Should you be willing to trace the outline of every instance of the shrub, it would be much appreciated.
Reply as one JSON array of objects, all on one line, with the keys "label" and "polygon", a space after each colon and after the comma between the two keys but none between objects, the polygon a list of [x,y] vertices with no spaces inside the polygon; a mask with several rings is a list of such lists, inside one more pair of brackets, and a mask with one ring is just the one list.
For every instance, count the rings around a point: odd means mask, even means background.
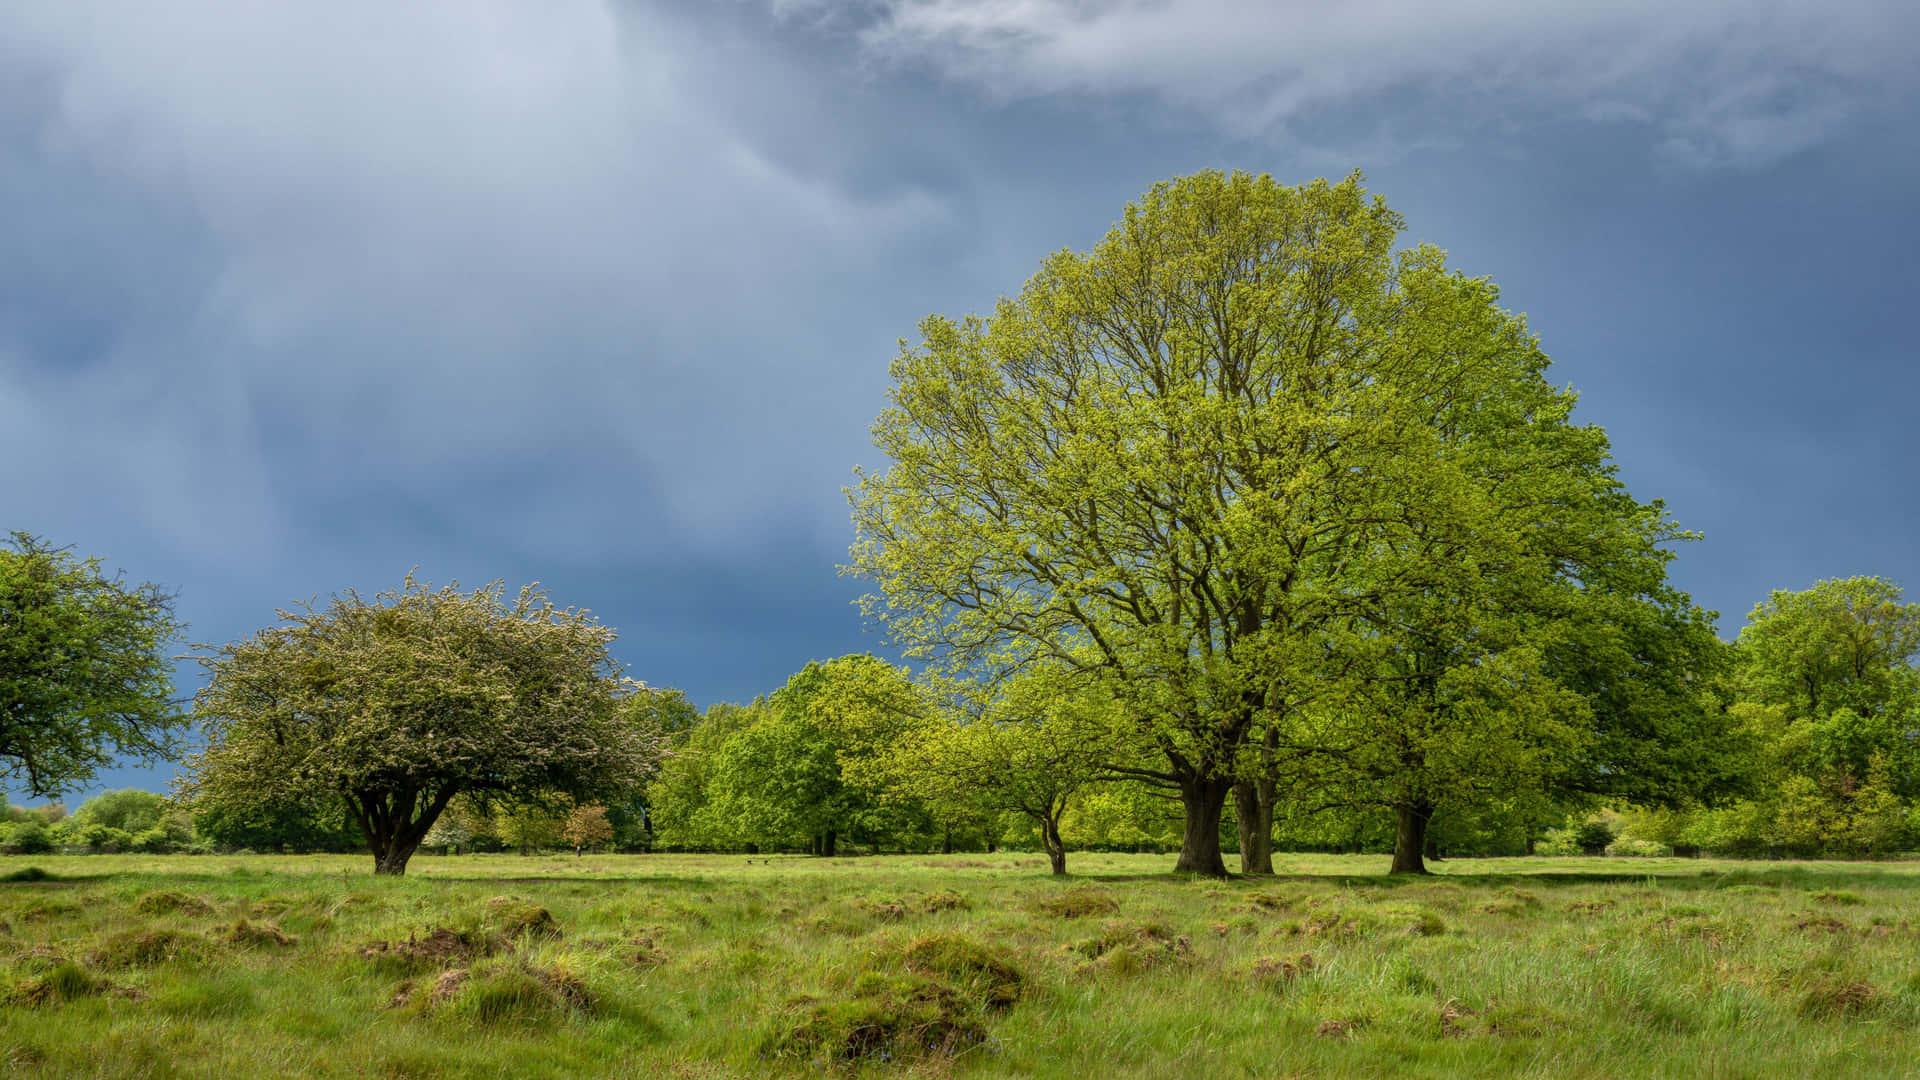
[{"label": "shrub", "polygon": [[174,837],[161,827],[155,826],[133,836],[131,843],[131,850],[146,854],[164,854],[174,852],[179,846]]},{"label": "shrub", "polygon": [[1543,856],[1572,856],[1581,854],[1581,849],[1575,833],[1568,829],[1549,829],[1535,845],[1535,854]]},{"label": "shrub", "polygon": [[8,854],[42,855],[52,853],[56,846],[47,826],[37,819],[30,819],[12,827],[10,833],[0,845],[0,850]]},{"label": "shrub", "polygon": [[1581,823],[1573,829],[1573,839],[1582,852],[1588,854],[1600,854],[1617,838],[1613,825],[1602,819],[1596,818]]},{"label": "shrub", "polygon": [[1669,845],[1651,840],[1622,836],[1609,843],[1605,849],[1605,855],[1619,857],[1670,857],[1674,851]]}]

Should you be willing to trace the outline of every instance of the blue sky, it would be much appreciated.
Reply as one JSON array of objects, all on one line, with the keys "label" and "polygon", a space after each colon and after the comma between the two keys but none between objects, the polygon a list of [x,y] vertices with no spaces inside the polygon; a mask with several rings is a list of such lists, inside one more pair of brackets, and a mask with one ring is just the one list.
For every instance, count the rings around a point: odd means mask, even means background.
[{"label": "blue sky", "polygon": [[[225,641],[271,621],[276,607],[350,586],[377,591],[415,567],[429,581],[537,580],[620,630],[616,652],[635,676],[709,702],[768,691],[808,660],[875,647],[837,570],[851,536],[841,488],[864,462],[895,344],[926,313],[966,314],[1016,290],[1048,251],[1089,246],[1155,180],[1208,167],[1266,171],[1291,184],[1362,168],[1419,240],[1447,247],[1456,268],[1496,280],[1582,398],[1581,418],[1609,429],[1628,487],[1707,535],[1678,558],[1673,575],[1733,633],[1767,590],[1871,572],[1920,588],[1915,292],[1920,259],[1920,7],[1898,0],[1616,2],[1575,11],[1525,0],[1370,0],[1341,6],[1274,0],[754,0],[635,4],[582,0],[129,5],[69,0],[0,13],[0,520],[176,589],[194,641]],[[165,768],[115,770],[92,787],[165,784]]]}]

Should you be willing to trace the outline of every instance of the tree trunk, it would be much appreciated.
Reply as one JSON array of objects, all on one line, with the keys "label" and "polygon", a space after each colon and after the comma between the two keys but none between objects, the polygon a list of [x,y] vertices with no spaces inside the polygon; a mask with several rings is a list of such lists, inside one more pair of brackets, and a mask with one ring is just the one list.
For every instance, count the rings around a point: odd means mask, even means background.
[{"label": "tree trunk", "polygon": [[1193,873],[1215,877],[1226,877],[1226,872],[1219,841],[1219,829],[1226,800],[1233,787],[1231,779],[1212,777],[1195,777],[1182,780],[1180,786],[1185,818],[1181,851],[1175,869],[1176,873]]},{"label": "tree trunk", "polygon": [[1431,828],[1431,821],[1429,820],[1425,836],[1423,852],[1426,860],[1431,861],[1441,861],[1442,857],[1439,850],[1437,835]]},{"label": "tree trunk", "polygon": [[[452,788],[433,794],[407,788],[392,791],[364,790],[346,795],[346,802],[375,858],[375,875],[402,876],[409,860],[455,794]],[[416,808],[420,811],[418,818],[413,816]]]},{"label": "tree trunk", "polygon": [[837,848],[837,838],[834,830],[828,829],[822,838],[821,853],[823,857],[831,858],[836,856]]},{"label": "tree trunk", "polygon": [[1234,794],[1240,851],[1241,871],[1242,875],[1272,875],[1272,828],[1273,806],[1271,781],[1242,781],[1234,783]]},{"label": "tree trunk", "polygon": [[1525,854],[1530,857],[1536,855],[1536,838],[1530,835],[1526,840],[1525,847]]},{"label": "tree trunk", "polygon": [[403,876],[409,859],[416,849],[416,845],[400,843],[395,840],[388,843],[384,850],[375,850],[376,860],[375,875]]},{"label": "tree trunk", "polygon": [[1063,841],[1059,832],[1057,816],[1039,815],[1042,832],[1043,845],[1050,861],[1051,873],[1056,876],[1064,876],[1066,872],[1066,855]]},{"label": "tree trunk", "polygon": [[1432,808],[1424,805],[1405,804],[1396,807],[1397,821],[1396,841],[1390,874],[1428,874],[1423,859],[1427,824]]},{"label": "tree trunk", "polygon": [[944,826],[941,854],[952,854],[953,850],[952,839],[952,825],[949,823]]}]

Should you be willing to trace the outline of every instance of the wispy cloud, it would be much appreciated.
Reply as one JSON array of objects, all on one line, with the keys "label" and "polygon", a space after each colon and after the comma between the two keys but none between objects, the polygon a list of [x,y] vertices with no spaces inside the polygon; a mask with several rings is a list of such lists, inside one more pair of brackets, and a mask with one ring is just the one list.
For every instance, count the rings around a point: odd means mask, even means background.
[{"label": "wispy cloud", "polygon": [[[1336,4],[1297,0],[872,0],[855,31],[870,54],[897,64],[921,66],[999,100],[1052,95],[1146,95],[1211,122],[1232,136],[1314,142],[1303,130],[1322,112],[1399,95],[1399,105],[1444,136],[1528,116],[1593,114],[1648,125],[1673,158],[1697,165],[1759,167],[1814,144],[1862,113],[1912,90],[1920,64],[1920,9],[1902,0],[1695,0],[1619,0],[1602,4],[1543,4],[1528,0],[1374,0]],[[811,11],[811,5],[781,0],[775,10]]]}]

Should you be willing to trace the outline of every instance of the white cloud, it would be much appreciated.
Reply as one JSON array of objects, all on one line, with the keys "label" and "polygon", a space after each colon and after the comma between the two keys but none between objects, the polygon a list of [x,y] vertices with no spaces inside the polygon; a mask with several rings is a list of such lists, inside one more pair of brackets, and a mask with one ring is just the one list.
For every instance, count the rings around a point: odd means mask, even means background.
[{"label": "white cloud", "polygon": [[1544,4],[1531,0],[1370,0],[1333,4],[1307,0],[876,0],[876,12],[859,32],[866,50],[895,63],[921,65],[997,99],[1055,95],[1145,94],[1205,116],[1233,136],[1286,137],[1321,110],[1402,94],[1424,100],[1417,113],[1436,125],[1460,131],[1502,113],[1545,111],[1649,123],[1678,155],[1699,164],[1761,166],[1811,145],[1859,112],[1898,97],[1920,71],[1920,9],[1904,0],[1692,0],[1618,0],[1589,4]]}]

